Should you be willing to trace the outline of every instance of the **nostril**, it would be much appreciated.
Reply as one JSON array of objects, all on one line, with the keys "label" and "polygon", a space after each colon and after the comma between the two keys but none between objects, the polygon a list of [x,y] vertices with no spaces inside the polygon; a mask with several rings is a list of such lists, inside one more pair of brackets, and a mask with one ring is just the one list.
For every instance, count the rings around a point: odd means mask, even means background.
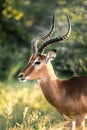
[{"label": "nostril", "polygon": [[18,75],[18,79],[19,78],[23,77],[23,73],[21,73]]},{"label": "nostril", "polygon": [[24,73],[20,73],[18,76],[18,79],[22,82],[26,82],[27,81],[24,75]]}]

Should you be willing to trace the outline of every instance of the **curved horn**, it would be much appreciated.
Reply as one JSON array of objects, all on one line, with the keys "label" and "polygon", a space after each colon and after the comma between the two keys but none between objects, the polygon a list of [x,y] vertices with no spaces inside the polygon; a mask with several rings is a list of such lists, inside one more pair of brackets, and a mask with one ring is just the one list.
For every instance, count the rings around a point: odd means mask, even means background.
[{"label": "curved horn", "polygon": [[68,22],[68,30],[65,35],[51,39],[45,42],[39,47],[38,51],[38,55],[41,55],[45,48],[49,45],[53,43],[61,41],[67,39],[69,37],[71,30],[71,25],[70,20],[68,15],[66,14]]},{"label": "curved horn", "polygon": [[53,34],[54,28],[55,24],[54,26],[54,22],[55,12],[53,15],[52,25],[50,30],[47,35],[40,37],[34,38],[32,41],[32,47],[33,53],[37,53],[37,43],[41,42],[47,39]]}]

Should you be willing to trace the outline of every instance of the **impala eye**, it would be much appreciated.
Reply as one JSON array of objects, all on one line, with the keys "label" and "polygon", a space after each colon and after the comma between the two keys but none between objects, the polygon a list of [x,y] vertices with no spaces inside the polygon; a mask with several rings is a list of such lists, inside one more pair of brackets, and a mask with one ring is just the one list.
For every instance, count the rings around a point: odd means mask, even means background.
[{"label": "impala eye", "polygon": [[38,61],[37,61],[33,64],[36,65],[38,65],[42,62]]}]

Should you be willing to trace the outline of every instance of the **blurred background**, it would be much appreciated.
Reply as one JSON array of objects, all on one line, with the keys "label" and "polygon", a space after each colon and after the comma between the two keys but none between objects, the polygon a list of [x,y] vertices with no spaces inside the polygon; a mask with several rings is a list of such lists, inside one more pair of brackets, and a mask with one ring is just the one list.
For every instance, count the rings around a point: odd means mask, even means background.
[{"label": "blurred background", "polygon": [[[56,113],[55,109],[50,106],[45,100],[42,94],[39,86],[36,81],[32,82],[25,83],[19,83],[17,76],[18,74],[23,68],[27,63],[30,56],[32,52],[31,47],[31,40],[35,37],[42,36],[48,32],[50,28],[52,21],[52,16],[54,11],[56,11],[55,25],[56,25],[55,31],[53,37],[65,34],[67,30],[67,21],[65,13],[69,14],[72,26],[71,36],[66,40],[55,44],[47,48],[46,51],[56,48],[57,50],[57,56],[53,63],[56,75],[62,78],[68,78],[74,75],[87,75],[87,1],[85,0],[42,0],[44,1],[38,0],[0,0],[0,130],[16,130],[20,129],[36,130],[48,130],[52,129],[50,128],[59,127],[55,125],[59,122],[63,121],[62,117]],[[38,88],[38,93],[37,91]],[[51,113],[50,111],[51,108]],[[52,122],[52,127],[51,125]]]}]

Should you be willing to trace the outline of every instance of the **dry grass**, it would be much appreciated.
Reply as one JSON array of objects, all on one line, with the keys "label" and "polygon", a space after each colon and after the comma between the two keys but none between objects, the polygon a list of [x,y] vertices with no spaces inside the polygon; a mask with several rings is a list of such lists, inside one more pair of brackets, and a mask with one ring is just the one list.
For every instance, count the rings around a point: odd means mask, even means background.
[{"label": "dry grass", "polygon": [[15,82],[17,83],[14,82],[10,83],[0,83],[0,130],[54,130],[53,128],[57,129],[57,126],[59,122],[63,121],[63,120],[56,110],[50,105],[48,103],[43,96],[42,92],[41,92],[40,88],[36,83],[36,85],[33,83],[28,83],[30,82],[23,84],[25,83]]},{"label": "dry grass", "polygon": [[0,130],[62,130],[64,125],[64,123],[63,119],[57,111],[50,105],[48,103],[45,98],[44,98],[39,86],[39,85],[33,83],[29,83],[29,82],[24,84],[24,83],[17,82],[14,82],[10,83],[0,83]]}]

